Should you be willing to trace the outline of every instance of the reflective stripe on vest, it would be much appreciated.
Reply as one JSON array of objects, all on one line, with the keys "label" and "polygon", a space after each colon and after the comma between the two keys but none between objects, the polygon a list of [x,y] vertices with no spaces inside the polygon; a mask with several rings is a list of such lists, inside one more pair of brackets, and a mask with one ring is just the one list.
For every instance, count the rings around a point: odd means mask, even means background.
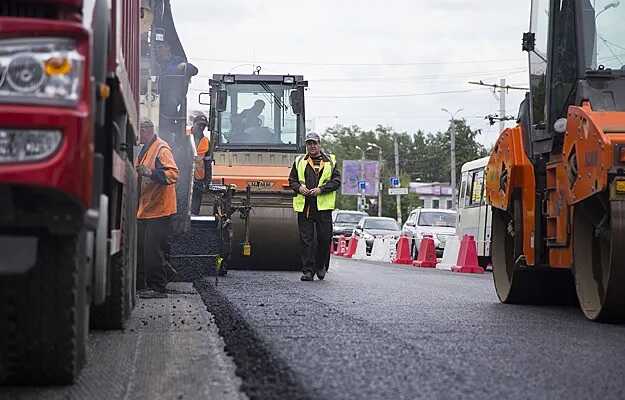
[{"label": "reflective stripe on vest", "polygon": [[[333,192],[320,194],[314,199],[317,204],[317,210],[322,211],[332,210],[335,208],[336,196],[336,191],[331,191]],[[336,163],[336,158],[334,155],[330,155],[331,162],[325,162],[318,186],[319,188],[331,180],[334,167]],[[303,186],[305,183],[305,172],[308,162],[305,156],[299,156],[296,160],[296,166],[298,174],[298,180]],[[305,196],[298,193],[293,199],[293,207],[296,212],[303,212],[305,205]]]}]

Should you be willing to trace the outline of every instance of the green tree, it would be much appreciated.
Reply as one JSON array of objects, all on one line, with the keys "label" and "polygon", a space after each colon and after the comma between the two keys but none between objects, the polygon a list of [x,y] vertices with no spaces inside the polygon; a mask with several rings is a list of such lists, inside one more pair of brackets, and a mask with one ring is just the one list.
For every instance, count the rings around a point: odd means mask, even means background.
[{"label": "green tree", "polygon": [[[394,138],[397,137],[400,163],[400,175],[402,186],[407,187],[410,182],[418,181],[427,182],[450,182],[450,136],[452,125],[447,131],[427,134],[421,131],[411,134],[404,132],[397,132],[390,127],[379,125],[373,130],[363,130],[356,125],[347,127],[339,126],[328,129],[323,136],[323,147],[337,156],[338,168],[342,171],[342,160],[357,160],[361,158],[361,153],[355,146],[365,149],[369,148],[369,142],[381,146],[383,159],[381,177],[384,184],[382,216],[396,217],[396,196],[387,195],[391,175],[395,176]],[[479,131],[472,130],[464,120],[456,120],[453,127],[456,133],[456,158],[457,176],[460,177],[460,168],[465,162],[485,156],[487,153],[483,146],[476,141]],[[405,219],[410,210],[421,205],[415,193],[402,197],[402,214]],[[343,196],[339,194],[337,198],[337,207],[343,209],[356,209],[357,200],[356,196]],[[367,159],[378,160],[378,150],[372,147],[366,154]],[[369,213],[377,215],[377,209],[372,208]]]}]

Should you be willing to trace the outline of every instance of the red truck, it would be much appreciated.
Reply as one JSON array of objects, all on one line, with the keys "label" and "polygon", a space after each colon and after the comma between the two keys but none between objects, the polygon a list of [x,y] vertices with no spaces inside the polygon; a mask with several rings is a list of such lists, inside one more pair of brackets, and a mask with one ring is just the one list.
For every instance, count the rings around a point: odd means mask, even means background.
[{"label": "red truck", "polygon": [[134,305],[136,234],[137,177],[133,167],[134,149],[138,136],[139,26],[142,10],[139,0],[0,0],[0,383],[63,384],[74,382],[85,362],[89,327],[103,329],[122,329]]}]

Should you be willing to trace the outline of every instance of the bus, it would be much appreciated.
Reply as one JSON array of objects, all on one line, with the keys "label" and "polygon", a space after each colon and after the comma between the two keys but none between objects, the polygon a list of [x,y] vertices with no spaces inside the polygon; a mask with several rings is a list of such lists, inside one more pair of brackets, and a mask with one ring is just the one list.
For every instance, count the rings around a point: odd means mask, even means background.
[{"label": "bus", "polygon": [[491,264],[491,252],[490,254],[492,214],[491,208],[485,201],[485,169],[489,161],[489,157],[484,157],[464,164],[461,169],[461,185],[459,194],[456,233],[460,241],[464,235],[472,235],[475,239],[477,246],[478,263],[485,268]]}]

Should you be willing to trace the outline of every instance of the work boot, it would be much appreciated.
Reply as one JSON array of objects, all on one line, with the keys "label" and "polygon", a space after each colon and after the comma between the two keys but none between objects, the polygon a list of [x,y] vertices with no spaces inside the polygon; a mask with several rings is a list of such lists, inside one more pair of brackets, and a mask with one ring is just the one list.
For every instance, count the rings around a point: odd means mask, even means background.
[{"label": "work boot", "polygon": [[305,271],[301,277],[301,281],[312,281],[314,280],[314,276],[312,272],[310,271]]},{"label": "work boot", "polygon": [[167,293],[158,291],[151,289],[143,289],[138,291],[138,297],[142,299],[151,299],[166,298],[168,297]]},{"label": "work boot", "polygon": [[325,268],[323,268],[318,271],[317,272],[316,274],[319,280],[324,280],[326,273],[327,272]]}]

